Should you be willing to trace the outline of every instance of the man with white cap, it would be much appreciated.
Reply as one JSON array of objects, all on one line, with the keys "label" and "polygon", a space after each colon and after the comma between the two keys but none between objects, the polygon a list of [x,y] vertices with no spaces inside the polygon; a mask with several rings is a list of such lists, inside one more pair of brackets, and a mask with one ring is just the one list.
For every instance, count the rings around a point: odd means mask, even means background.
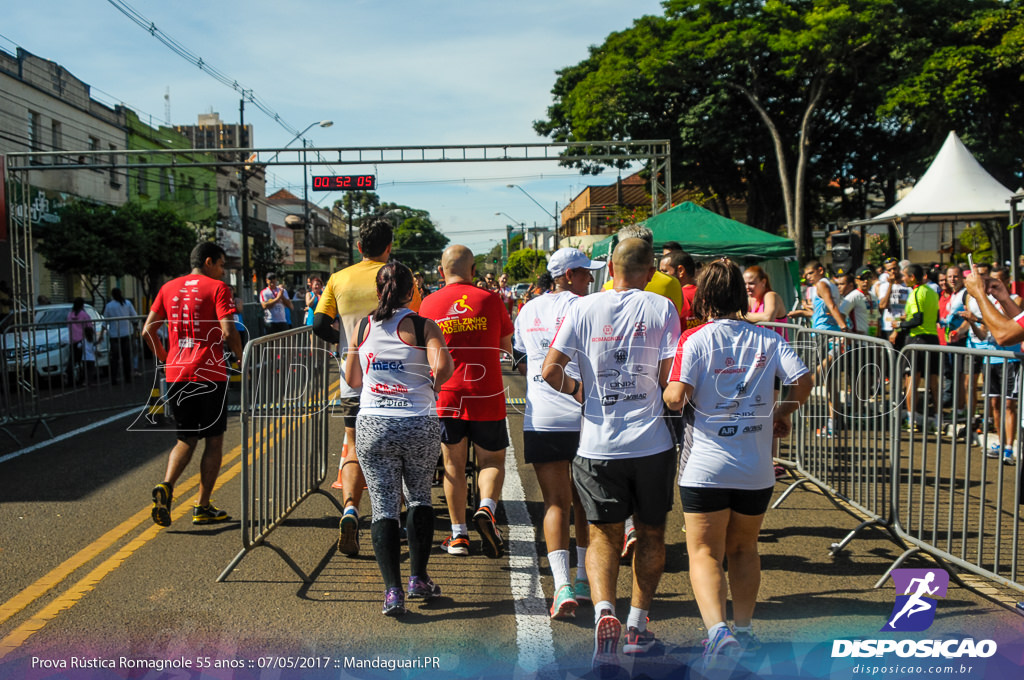
[{"label": "man with white cap", "polygon": [[[556,251],[549,259],[547,268],[554,280],[554,291],[535,297],[525,304],[516,318],[513,342],[519,372],[527,376],[526,407],[523,423],[524,460],[534,466],[544,503],[544,536],[554,583],[554,595],[550,613],[552,619],[573,618],[579,602],[591,599],[585,564],[588,536],[587,522],[572,480],[571,465],[579,444],[581,420],[579,404],[571,395],[559,393],[542,379],[541,369],[550,344],[569,308],[587,293],[594,279],[591,272],[604,267],[604,263],[591,261],[581,250],[566,247]],[[577,564],[575,585],[570,579],[569,538],[569,518],[572,505],[576,507],[575,513]],[[565,366],[567,375],[579,380],[579,370],[574,361]]]},{"label": "man with white cap", "polygon": [[[655,637],[647,628],[647,614],[665,566],[664,524],[672,504],[672,485],[676,464],[675,445],[659,398],[666,383],[680,332],[679,314],[669,299],[643,290],[655,272],[653,247],[645,240],[628,237],[616,245],[609,268],[613,283],[612,290],[583,298],[571,305],[550,346],[541,374],[549,386],[583,404],[579,447],[571,469],[590,527],[590,544],[586,557],[586,568],[592,588],[595,614],[595,670],[604,670],[618,663],[617,651],[622,625],[615,615],[616,592],[624,521],[634,515],[638,539],[633,560],[633,589],[623,652],[627,654],[647,653],[655,644]],[[581,378],[574,378],[566,370],[574,358]]]}]

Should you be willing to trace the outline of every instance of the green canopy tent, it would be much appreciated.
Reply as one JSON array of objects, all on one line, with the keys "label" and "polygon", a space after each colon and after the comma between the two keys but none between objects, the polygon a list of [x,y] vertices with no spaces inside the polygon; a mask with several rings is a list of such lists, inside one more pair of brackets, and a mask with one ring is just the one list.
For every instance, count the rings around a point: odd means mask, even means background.
[{"label": "green canopy tent", "polygon": [[[788,238],[777,236],[714,213],[691,202],[684,202],[643,222],[654,234],[654,250],[659,253],[664,242],[677,241],[691,255],[704,257],[725,256],[738,259],[754,259],[763,260],[793,258],[796,254],[795,244]],[[617,235],[613,235],[594,244],[591,251],[592,258],[608,255],[617,243]]]},{"label": "green canopy tent", "polygon": [[[684,202],[666,211],[652,217],[641,224],[653,231],[655,252],[660,253],[664,242],[675,241],[680,243],[684,250],[698,259],[727,256],[743,264],[755,261],[761,265],[788,306],[792,305],[796,297],[796,288],[799,278],[795,260],[796,250],[794,242],[787,238],[769,233],[715,213],[690,202]],[[592,245],[590,257],[607,259],[619,240],[616,233]]]}]

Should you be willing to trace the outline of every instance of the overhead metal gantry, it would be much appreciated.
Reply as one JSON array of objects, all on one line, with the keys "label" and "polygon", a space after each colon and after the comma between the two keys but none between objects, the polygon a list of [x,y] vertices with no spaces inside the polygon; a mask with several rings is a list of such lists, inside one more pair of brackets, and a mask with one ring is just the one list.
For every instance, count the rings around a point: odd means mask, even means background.
[{"label": "overhead metal gantry", "polygon": [[24,323],[33,319],[32,263],[33,257],[30,179],[31,173],[101,170],[105,172],[166,168],[213,168],[236,167],[251,171],[254,167],[322,165],[337,166],[448,163],[553,162],[568,164],[591,161],[645,162],[651,179],[652,215],[671,208],[670,142],[666,140],[635,140],[552,143],[491,144],[244,149],[112,150],[92,150],[12,153],[4,156],[8,202],[9,235],[11,246],[13,309]]}]

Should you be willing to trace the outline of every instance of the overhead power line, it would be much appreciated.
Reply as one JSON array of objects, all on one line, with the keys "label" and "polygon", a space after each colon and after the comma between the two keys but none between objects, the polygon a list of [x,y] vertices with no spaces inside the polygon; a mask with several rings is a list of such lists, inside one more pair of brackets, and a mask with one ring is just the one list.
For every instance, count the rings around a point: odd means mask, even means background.
[{"label": "overhead power line", "polygon": [[239,93],[244,100],[249,102],[291,134],[295,136],[299,136],[299,131],[285,121],[268,105],[255,95],[253,90],[245,88],[234,79],[208,63],[201,57],[158,28],[154,23],[142,15],[123,0],[107,0],[111,5],[175,53],[215,79]]}]

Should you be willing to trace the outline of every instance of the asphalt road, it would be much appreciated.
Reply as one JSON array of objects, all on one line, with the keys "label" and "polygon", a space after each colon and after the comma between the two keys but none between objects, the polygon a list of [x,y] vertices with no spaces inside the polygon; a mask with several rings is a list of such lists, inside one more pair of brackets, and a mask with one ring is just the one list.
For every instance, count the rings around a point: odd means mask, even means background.
[{"label": "asphalt road", "polygon": [[[508,526],[511,554],[493,561],[476,551],[467,558],[435,552],[429,567],[444,596],[428,605],[412,605],[409,615],[397,620],[381,616],[382,583],[368,542],[369,497],[363,499],[363,545],[359,557],[348,558],[335,551],[337,511],[326,498],[313,494],[270,537],[271,544],[291,557],[312,579],[304,584],[273,549],[260,546],[244,558],[225,583],[215,580],[241,547],[238,523],[194,528],[186,515],[196,493],[196,461],[179,482],[173,526],[161,530],[150,522],[150,488],[161,479],[173,433],[149,430],[127,431],[127,418],[0,463],[0,678],[120,678],[205,677],[229,678],[380,677],[579,677],[588,675],[593,644],[592,610],[583,606],[574,621],[549,621],[545,611],[553,591],[539,526],[543,506],[532,470],[521,462],[521,417],[510,410],[512,446],[499,522]],[[834,640],[895,637],[878,632],[890,615],[896,594],[891,580],[878,590],[872,586],[902,552],[881,530],[866,529],[836,558],[827,551],[860,521],[809,488],[792,494],[781,508],[769,512],[761,535],[763,578],[756,622],[767,652],[738,666],[734,677],[858,677],[853,665],[905,659],[831,659]],[[952,582],[928,631],[894,636],[900,639],[995,639],[1000,651],[993,659],[954,660],[973,667],[957,677],[1021,677],[1021,618],[1011,608],[1017,594],[971,578],[978,587],[966,588]],[[662,642],[647,657],[629,660],[622,672],[637,677],[699,677],[691,668],[705,636],[689,583],[682,517],[677,504],[669,518],[667,568],[652,609],[650,627]],[[231,418],[217,504],[232,513],[239,502],[239,422]],[[630,568],[622,566],[617,611],[623,620],[629,609]],[[438,501],[436,541],[448,534],[447,513]],[[340,452],[341,420],[332,420],[333,467]],[[523,378],[506,373],[510,397],[523,396]],[[903,567],[934,567],[934,562],[915,556]],[[387,671],[388,664],[418,664],[422,667]],[[879,677],[925,677],[912,672]],[[331,473],[321,487],[330,493]]]}]

